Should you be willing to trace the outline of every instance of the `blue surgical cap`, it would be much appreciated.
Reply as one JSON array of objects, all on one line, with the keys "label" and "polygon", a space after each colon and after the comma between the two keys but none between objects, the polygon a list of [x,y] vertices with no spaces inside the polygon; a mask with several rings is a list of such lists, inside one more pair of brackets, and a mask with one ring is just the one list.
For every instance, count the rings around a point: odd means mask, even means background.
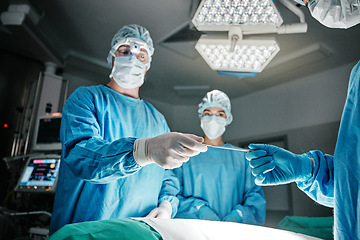
[{"label": "blue surgical cap", "polygon": [[[153,55],[154,51],[153,42],[150,36],[150,35],[149,31],[145,28],[139,25],[133,24],[129,24],[131,25],[126,25],[121,28],[114,36],[111,43],[111,48],[115,45],[120,42],[125,41],[126,38],[136,38],[141,40],[145,42],[150,50],[149,54],[148,52],[149,58],[149,64],[151,61],[151,56]],[[112,58],[113,56],[109,52],[107,59],[109,65],[112,66]]]},{"label": "blue surgical cap", "polygon": [[206,94],[202,100],[202,101],[198,106],[198,112],[199,118],[201,118],[204,110],[209,107],[218,107],[224,110],[227,117],[226,120],[226,124],[228,125],[232,122],[233,118],[231,112],[231,105],[230,100],[227,95],[223,92],[218,90],[212,90]]}]

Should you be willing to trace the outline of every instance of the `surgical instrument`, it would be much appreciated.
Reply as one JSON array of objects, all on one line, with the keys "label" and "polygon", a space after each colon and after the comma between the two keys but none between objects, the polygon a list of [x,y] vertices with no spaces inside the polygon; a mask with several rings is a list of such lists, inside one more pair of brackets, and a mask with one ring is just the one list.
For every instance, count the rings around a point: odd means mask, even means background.
[{"label": "surgical instrument", "polygon": [[239,148],[226,147],[220,146],[216,146],[212,145],[204,144],[205,146],[209,147],[222,149],[227,150],[239,151],[244,152],[248,152],[252,151],[251,149]]}]

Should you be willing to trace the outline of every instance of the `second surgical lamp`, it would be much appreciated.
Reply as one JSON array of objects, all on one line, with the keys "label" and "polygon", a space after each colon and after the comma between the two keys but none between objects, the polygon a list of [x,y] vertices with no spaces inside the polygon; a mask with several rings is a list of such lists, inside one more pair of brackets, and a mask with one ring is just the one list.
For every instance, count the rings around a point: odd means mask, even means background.
[{"label": "second surgical lamp", "polygon": [[[283,21],[274,4],[271,0],[203,0],[199,5],[192,20],[195,27],[200,31],[211,31],[211,33],[201,36],[195,47],[198,52],[212,69],[217,71],[222,74],[240,76],[254,76],[265,68],[280,50],[279,46],[274,38],[269,36],[259,37],[259,34],[278,33],[278,34],[299,33],[303,33],[307,31],[307,25],[305,21],[303,12],[296,7],[293,3],[286,0],[280,0],[283,4],[297,15],[300,19],[300,23],[287,24],[283,25]],[[257,34],[255,38],[246,36]]]}]

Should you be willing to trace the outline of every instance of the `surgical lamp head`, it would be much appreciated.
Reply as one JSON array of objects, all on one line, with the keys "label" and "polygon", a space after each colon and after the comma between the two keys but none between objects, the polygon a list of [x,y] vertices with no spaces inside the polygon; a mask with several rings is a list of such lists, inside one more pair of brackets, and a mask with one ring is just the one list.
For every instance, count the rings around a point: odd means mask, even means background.
[{"label": "surgical lamp head", "polygon": [[224,110],[226,115],[226,125],[228,125],[232,122],[233,118],[232,114],[231,113],[231,104],[230,100],[227,95],[223,92],[218,90],[212,90],[206,94],[202,100],[202,101],[198,106],[198,113],[200,120],[201,118],[204,110],[209,107],[218,107]]},{"label": "surgical lamp head", "polygon": [[112,59],[115,54],[116,50],[122,45],[129,45],[130,47],[131,54],[135,55],[139,53],[140,49],[142,48],[146,50],[149,57],[149,69],[150,67],[150,63],[152,59],[151,57],[154,52],[153,42],[147,29],[141,26],[134,24],[126,25],[121,28],[114,36],[111,43],[111,49],[108,55],[107,60],[109,65],[112,66]]}]

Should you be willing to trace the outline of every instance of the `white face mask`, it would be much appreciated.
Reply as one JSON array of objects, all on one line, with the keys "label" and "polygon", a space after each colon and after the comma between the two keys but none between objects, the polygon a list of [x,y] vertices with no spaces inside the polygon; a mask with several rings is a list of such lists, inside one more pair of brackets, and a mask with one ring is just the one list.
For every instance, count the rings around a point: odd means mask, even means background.
[{"label": "white face mask", "polygon": [[215,139],[223,135],[224,131],[225,133],[226,120],[225,118],[213,115],[214,116],[203,116],[201,119],[201,127],[206,136],[210,139]]},{"label": "white face mask", "polygon": [[121,56],[119,57],[115,57],[114,64],[112,71],[110,75],[116,82],[120,86],[124,88],[130,89],[135,88],[141,86],[144,82],[144,77],[146,69],[147,64],[143,63],[134,56]]}]

